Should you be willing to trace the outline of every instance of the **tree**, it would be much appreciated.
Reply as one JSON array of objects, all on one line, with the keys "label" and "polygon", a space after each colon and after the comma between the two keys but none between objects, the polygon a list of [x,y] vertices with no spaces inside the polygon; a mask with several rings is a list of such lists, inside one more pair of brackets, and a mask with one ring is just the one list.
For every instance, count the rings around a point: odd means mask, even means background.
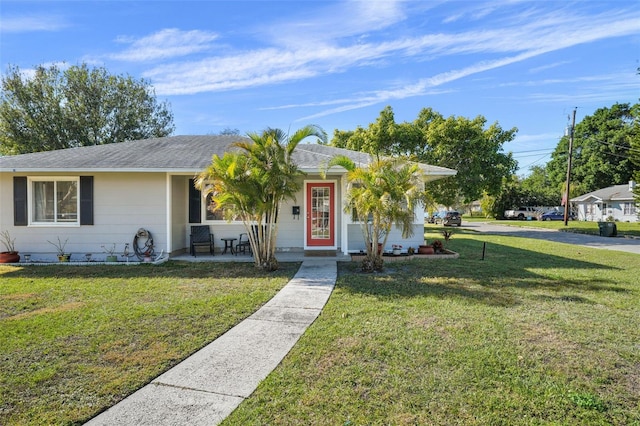
[{"label": "tree", "polygon": [[415,208],[418,203],[424,203],[424,177],[418,164],[395,159],[379,159],[374,161],[367,166],[358,166],[349,158],[345,156],[336,156],[327,163],[325,171],[334,166],[342,166],[346,171],[347,186],[346,203],[343,210],[349,214],[354,214],[362,229],[367,254],[363,262],[362,269],[367,272],[382,270],[383,266],[382,254],[378,247],[378,242],[384,247],[393,223],[402,230],[403,239],[412,236],[415,217]]},{"label": "tree", "polygon": [[522,200],[515,204],[519,205],[548,206],[556,206],[561,204],[562,195],[565,189],[564,183],[561,185],[554,184],[551,180],[545,166],[533,166],[530,170],[530,174],[521,181],[522,192],[526,195],[528,201]]},{"label": "tree", "polygon": [[[632,161],[633,151],[632,147],[633,141],[640,137],[640,105],[616,104],[609,108],[601,108],[595,111],[593,115],[587,116],[575,126],[574,132],[572,170],[571,180],[576,183],[576,194],[569,194],[573,196],[603,188],[628,182],[637,168]],[[569,136],[565,136],[561,139],[552,155],[552,159],[546,164],[549,176],[554,186],[560,186],[566,179]]]},{"label": "tree", "polygon": [[277,218],[281,202],[287,199],[294,199],[301,186],[300,177],[304,174],[293,161],[292,154],[299,143],[308,137],[314,136],[322,141],[326,141],[326,133],[318,127],[309,125],[300,129],[290,136],[286,135],[282,130],[269,128],[260,133],[248,133],[251,142],[238,142],[234,144],[240,150],[225,153],[222,157],[214,155],[210,166],[199,174],[195,185],[206,195],[211,194],[212,210],[223,210],[227,218],[236,217],[242,221],[248,236],[254,257],[255,265],[269,271],[276,270],[278,265],[275,253],[278,224]]},{"label": "tree", "polygon": [[428,184],[440,203],[446,205],[451,205],[459,198],[466,203],[479,199],[485,191],[488,195],[496,195],[501,189],[503,180],[514,173],[517,164],[510,153],[506,154],[502,152],[503,145],[514,139],[517,129],[503,130],[496,122],[485,129],[486,119],[480,115],[472,120],[462,117],[451,116],[445,119],[434,114],[428,109],[422,111],[415,125],[422,129],[424,144],[417,146],[418,160],[424,162],[454,169],[459,172],[455,176]]},{"label": "tree", "polygon": [[240,130],[236,128],[233,128],[227,127],[216,134],[221,135],[231,135],[235,136],[240,135]]},{"label": "tree", "polygon": [[451,168],[458,171],[456,176],[436,181],[427,185],[437,202],[446,205],[452,205],[458,201],[466,203],[479,199],[484,192],[494,196],[499,192],[504,178],[513,174],[517,165],[511,154],[502,153],[503,144],[513,140],[517,129],[503,130],[496,122],[485,129],[486,119],[480,115],[472,120],[454,116],[447,118],[429,108],[423,109],[413,123],[395,123],[393,111],[388,105],[376,120],[365,129],[359,126],[355,131],[335,131],[331,144],[335,146],[367,152],[374,155],[404,156],[415,161]]},{"label": "tree", "polygon": [[135,80],[131,77],[110,75],[105,68],[89,68],[85,63],[62,71],[55,65],[48,68],[37,66],[32,77],[28,77],[17,67],[10,67],[8,72],[2,79],[2,92],[0,96],[0,154],[18,154],[92,145],[168,136],[174,131],[173,116],[166,102],[158,103],[153,90],[145,80]]}]

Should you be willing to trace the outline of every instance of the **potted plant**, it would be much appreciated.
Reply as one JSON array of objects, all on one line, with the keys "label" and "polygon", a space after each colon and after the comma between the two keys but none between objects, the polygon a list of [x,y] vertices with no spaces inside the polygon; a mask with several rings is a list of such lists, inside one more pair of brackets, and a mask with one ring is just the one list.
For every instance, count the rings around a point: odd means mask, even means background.
[{"label": "potted plant", "polygon": [[392,247],[392,254],[397,256],[401,254],[402,246],[402,245],[393,244]]},{"label": "potted plant", "polygon": [[427,242],[425,239],[425,244],[423,245],[419,245],[418,252],[418,254],[434,254],[434,247],[431,245],[427,244]]},{"label": "potted plant", "polygon": [[53,242],[48,240],[48,242],[56,248],[57,255],[59,262],[69,262],[71,255],[70,253],[65,253],[65,248],[68,241],[68,237],[63,243],[60,238],[61,237],[57,237],[57,242]]},{"label": "potted plant", "polygon": [[116,245],[115,243],[108,246],[102,245],[103,250],[107,253],[106,260],[104,261],[109,262],[117,262],[117,256],[115,253],[116,249]]},{"label": "potted plant", "polygon": [[413,255],[415,252],[415,248],[413,247],[409,247],[407,250],[408,255]]},{"label": "potted plant", "polygon": [[433,248],[435,253],[439,253],[443,251],[443,245],[442,241],[438,240],[435,240],[432,244]]},{"label": "potted plant", "polygon": [[0,232],[0,240],[5,248],[6,251],[0,252],[0,263],[15,263],[19,262],[20,258],[19,254],[15,249],[15,238],[11,238],[11,237],[7,229],[4,231]]}]

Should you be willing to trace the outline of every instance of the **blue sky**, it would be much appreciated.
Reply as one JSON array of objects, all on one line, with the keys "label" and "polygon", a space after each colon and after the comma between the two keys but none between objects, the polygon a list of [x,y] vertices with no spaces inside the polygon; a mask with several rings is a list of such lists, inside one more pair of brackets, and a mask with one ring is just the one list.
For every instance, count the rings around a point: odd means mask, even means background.
[{"label": "blue sky", "polygon": [[640,12],[637,1],[618,0],[604,1],[314,1],[19,1],[3,0],[0,6],[0,65],[3,73],[11,63],[27,72],[38,64],[87,64],[105,67],[112,73],[147,79],[155,88],[158,99],[170,102],[178,134],[208,134],[231,128],[245,133],[271,127],[294,130],[306,124],[318,124],[332,136],[334,129],[349,130],[372,123],[387,104],[393,108],[397,122],[414,120],[422,108],[430,107],[446,116],[485,117],[489,123],[497,122],[504,128],[518,127],[518,137],[504,147],[518,159],[521,175],[532,165],[545,165],[563,133],[573,109],[577,106],[577,121],[601,108],[624,102],[636,103],[640,97]]}]

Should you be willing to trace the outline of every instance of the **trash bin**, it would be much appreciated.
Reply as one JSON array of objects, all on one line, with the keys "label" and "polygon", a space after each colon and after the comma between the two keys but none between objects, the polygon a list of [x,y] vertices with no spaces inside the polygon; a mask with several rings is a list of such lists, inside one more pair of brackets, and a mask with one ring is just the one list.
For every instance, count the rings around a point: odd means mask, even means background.
[{"label": "trash bin", "polygon": [[598,222],[599,230],[599,234],[600,236],[609,237],[613,237],[617,236],[617,228],[615,223],[613,222]]}]

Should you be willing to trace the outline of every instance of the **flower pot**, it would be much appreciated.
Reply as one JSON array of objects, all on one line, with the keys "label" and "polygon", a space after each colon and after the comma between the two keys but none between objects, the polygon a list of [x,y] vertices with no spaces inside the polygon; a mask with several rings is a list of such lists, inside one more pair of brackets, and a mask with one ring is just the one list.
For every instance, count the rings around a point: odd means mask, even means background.
[{"label": "flower pot", "polygon": [[18,253],[19,252],[4,252],[0,253],[0,263],[17,263],[20,261],[20,257]]},{"label": "flower pot", "polygon": [[70,260],[70,254],[64,254],[62,255],[58,255],[58,258],[59,262],[69,262]]},{"label": "flower pot", "polygon": [[383,247],[382,243],[378,243],[377,247],[378,251],[378,254],[381,254],[382,252]]},{"label": "flower pot", "polygon": [[117,256],[115,255],[110,255],[106,256],[106,262],[117,262]]},{"label": "flower pot", "polygon": [[401,254],[401,250],[399,249],[393,249],[392,252],[393,255],[397,255],[396,256]]},{"label": "flower pot", "polygon": [[434,254],[435,252],[433,247],[429,245],[420,245],[418,249],[418,254]]}]

